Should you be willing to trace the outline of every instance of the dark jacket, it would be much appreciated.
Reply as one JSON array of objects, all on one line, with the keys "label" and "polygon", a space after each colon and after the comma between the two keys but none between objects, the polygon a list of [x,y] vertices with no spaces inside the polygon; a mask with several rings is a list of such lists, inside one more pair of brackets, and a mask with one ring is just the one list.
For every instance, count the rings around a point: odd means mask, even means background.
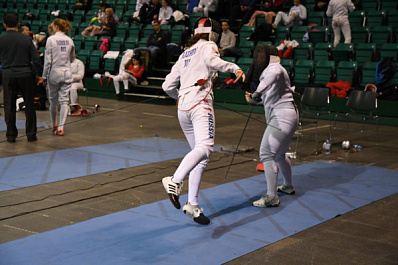
[{"label": "dark jacket", "polygon": [[0,36],[0,60],[2,67],[2,71],[3,77],[12,78],[26,77],[37,76],[41,76],[43,71],[42,64],[38,52],[35,47],[31,38],[17,31],[13,30],[9,30]]}]

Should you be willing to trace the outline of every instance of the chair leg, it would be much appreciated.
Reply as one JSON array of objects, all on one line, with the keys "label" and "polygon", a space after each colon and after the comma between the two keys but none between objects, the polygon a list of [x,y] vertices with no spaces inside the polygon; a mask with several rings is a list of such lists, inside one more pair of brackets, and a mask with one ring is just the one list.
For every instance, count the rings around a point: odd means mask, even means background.
[{"label": "chair leg", "polygon": [[362,121],[363,121],[362,124],[362,128],[360,134],[360,146],[362,146],[362,139],[364,130],[365,118],[363,118]]}]

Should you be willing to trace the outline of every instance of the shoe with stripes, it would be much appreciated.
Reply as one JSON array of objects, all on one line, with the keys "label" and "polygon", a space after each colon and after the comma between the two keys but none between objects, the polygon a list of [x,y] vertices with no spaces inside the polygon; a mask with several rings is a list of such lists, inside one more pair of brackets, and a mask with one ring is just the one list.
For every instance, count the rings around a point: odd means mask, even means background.
[{"label": "shoe with stripes", "polygon": [[280,201],[277,195],[275,197],[271,197],[268,195],[264,195],[258,200],[253,202],[253,206],[260,207],[277,207],[280,203]]},{"label": "shoe with stripes", "polygon": [[179,194],[180,194],[182,190],[183,182],[179,183],[174,183],[172,180],[173,176],[163,177],[162,182],[164,187],[169,196],[169,198],[173,205],[176,209],[180,209],[181,207],[181,205],[179,201]]}]

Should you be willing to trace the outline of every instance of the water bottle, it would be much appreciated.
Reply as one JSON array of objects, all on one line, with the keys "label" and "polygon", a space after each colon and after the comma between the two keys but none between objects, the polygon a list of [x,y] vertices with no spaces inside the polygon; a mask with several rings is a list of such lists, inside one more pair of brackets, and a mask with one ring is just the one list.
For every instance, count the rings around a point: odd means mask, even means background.
[{"label": "water bottle", "polygon": [[325,154],[329,155],[330,153],[331,147],[331,143],[329,138],[327,138],[323,145],[323,148],[325,152]]}]

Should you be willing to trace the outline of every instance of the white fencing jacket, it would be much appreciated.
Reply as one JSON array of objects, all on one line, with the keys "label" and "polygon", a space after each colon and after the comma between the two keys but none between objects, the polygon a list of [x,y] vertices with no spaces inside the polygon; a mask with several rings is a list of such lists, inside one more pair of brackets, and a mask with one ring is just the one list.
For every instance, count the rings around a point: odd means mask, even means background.
[{"label": "white fencing jacket", "polygon": [[351,0],[331,0],[329,3],[326,13],[327,16],[333,16],[333,19],[338,18],[344,18],[348,19],[348,13],[354,11],[355,7]]},{"label": "white fencing jacket", "polygon": [[58,71],[56,69],[60,69],[63,71],[70,71],[71,65],[70,65],[74,58],[75,49],[73,40],[62,32],[57,32],[48,38],[46,44],[45,54],[44,61],[43,78],[47,80],[52,70]]},{"label": "white fencing jacket", "polygon": [[[163,90],[171,97],[175,99],[179,99],[179,109],[187,109],[199,102],[207,95],[213,97],[212,88],[212,83],[211,79],[215,77],[217,71],[235,73],[236,70],[241,68],[238,65],[222,60],[219,55],[217,46],[214,42],[201,39],[194,45],[182,53],[170,72],[166,77],[165,81],[162,86]],[[203,86],[195,85],[199,79],[207,80]]]},{"label": "white fencing jacket", "polygon": [[82,61],[76,58],[72,61],[71,65],[72,79],[73,84],[74,83],[78,83],[83,84],[82,80],[84,77],[85,71],[85,67]]}]

